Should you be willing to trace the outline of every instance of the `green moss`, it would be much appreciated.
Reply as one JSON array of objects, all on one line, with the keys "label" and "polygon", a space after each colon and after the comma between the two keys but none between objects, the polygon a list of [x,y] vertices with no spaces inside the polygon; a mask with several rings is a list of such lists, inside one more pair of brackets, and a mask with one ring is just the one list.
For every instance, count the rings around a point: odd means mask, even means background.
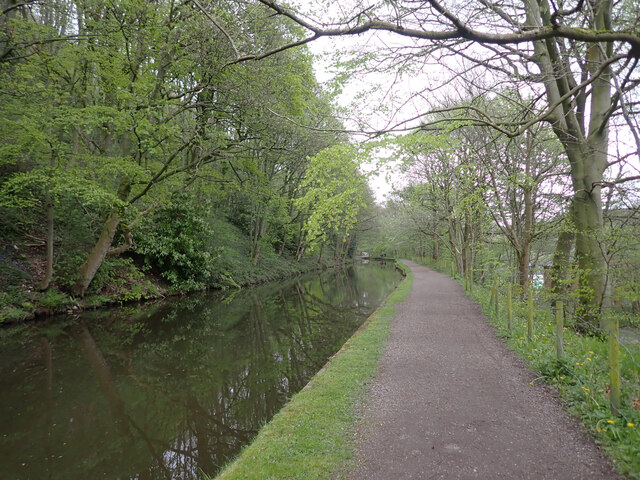
[{"label": "green moss", "polygon": [[225,468],[216,478],[220,480],[241,479],[318,479],[339,478],[340,472],[348,470],[355,451],[355,427],[358,419],[355,405],[364,395],[368,382],[376,374],[378,361],[384,344],[390,332],[390,325],[395,315],[394,305],[407,298],[412,284],[411,273],[363,326],[311,381],[305,389],[296,395],[268,424],[263,427],[252,444],[245,448],[237,459]]}]

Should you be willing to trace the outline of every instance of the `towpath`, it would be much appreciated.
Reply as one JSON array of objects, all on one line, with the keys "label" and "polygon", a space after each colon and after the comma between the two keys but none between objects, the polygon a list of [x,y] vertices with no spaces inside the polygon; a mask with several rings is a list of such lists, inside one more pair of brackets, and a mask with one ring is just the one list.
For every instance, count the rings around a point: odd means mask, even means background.
[{"label": "towpath", "polygon": [[546,387],[529,384],[535,377],[499,340],[479,309],[450,277],[405,260],[415,278],[408,300],[398,305],[391,335],[380,362],[379,372],[372,384],[367,402],[362,406],[363,420],[358,431],[359,455],[357,466],[350,476],[353,480],[448,479],[506,479],[609,480],[618,478],[591,438],[581,430],[575,420],[567,417],[558,401]]}]

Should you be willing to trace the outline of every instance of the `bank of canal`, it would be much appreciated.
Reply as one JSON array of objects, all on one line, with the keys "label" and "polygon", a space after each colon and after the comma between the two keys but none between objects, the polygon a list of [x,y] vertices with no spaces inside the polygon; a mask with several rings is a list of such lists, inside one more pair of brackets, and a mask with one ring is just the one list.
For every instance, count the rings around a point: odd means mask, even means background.
[{"label": "bank of canal", "polygon": [[114,478],[185,479],[200,478],[202,472],[212,475],[254,437],[255,433],[320,369],[402,279],[392,263],[374,262],[308,276],[225,295],[197,295],[155,304],[86,313],[79,316],[53,318],[48,323],[3,330],[0,340],[0,397],[3,407],[0,413],[0,470],[7,479],[57,479]]}]

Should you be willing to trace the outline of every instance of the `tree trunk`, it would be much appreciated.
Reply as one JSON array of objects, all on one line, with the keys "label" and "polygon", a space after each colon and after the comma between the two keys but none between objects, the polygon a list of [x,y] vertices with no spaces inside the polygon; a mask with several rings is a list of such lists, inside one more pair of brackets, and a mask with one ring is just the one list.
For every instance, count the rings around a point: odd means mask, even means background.
[{"label": "tree trunk", "polygon": [[[73,294],[80,297],[83,297],[101,265],[111,246],[118,226],[120,222],[121,216],[120,207],[115,205],[105,222],[100,236],[89,256],[80,269],[79,276],[72,290]],[[125,202],[131,190],[131,183],[128,178],[124,178],[121,182],[118,192],[118,199]]]},{"label": "tree trunk", "polygon": [[578,309],[576,313],[578,330],[585,332],[592,331],[600,327],[600,311],[605,289],[605,265],[598,239],[598,234],[602,227],[602,212],[599,187],[596,192],[579,191],[575,194],[573,206],[576,231],[576,258],[578,267],[579,283],[578,297],[579,301]]},{"label": "tree trunk", "polygon": [[[527,188],[524,193],[524,229],[519,246],[515,253],[516,253],[518,273],[518,284],[523,287],[529,282],[530,273],[531,243],[533,224],[533,192]],[[529,165],[527,165],[527,177],[529,174]]]},{"label": "tree trunk", "polygon": [[551,291],[553,305],[559,300],[562,300],[567,290],[567,274],[569,270],[569,264],[571,249],[574,243],[575,237],[574,231],[570,228],[566,228],[559,233],[554,254],[551,270]]},{"label": "tree trunk", "polygon": [[341,263],[346,261],[349,251],[351,245],[352,237],[351,235],[348,235],[346,240],[343,244],[343,251],[340,259]]},{"label": "tree trunk", "polygon": [[436,262],[438,261],[440,256],[439,253],[439,241],[436,232],[435,228],[434,227],[434,232],[432,244],[432,259],[435,263]]},{"label": "tree trunk", "polygon": [[[534,59],[541,71],[541,79],[545,86],[548,104],[557,106],[548,118],[569,159],[574,193],[572,200],[573,218],[576,231],[576,257],[579,269],[579,307],[578,311],[579,329],[589,332],[599,328],[600,306],[604,292],[604,259],[600,252],[597,236],[602,227],[602,209],[599,184],[602,180],[607,161],[609,110],[611,106],[611,67],[603,65],[613,54],[613,42],[594,43],[589,45],[586,60],[583,65],[581,74],[586,78],[598,75],[593,81],[590,92],[589,123],[586,128],[585,105],[579,105],[566,96],[576,82],[570,67],[561,54],[563,48],[559,41],[548,39],[534,42],[535,52]],[[590,3],[589,27],[597,31],[610,30],[612,4],[611,0],[596,0]],[[525,0],[524,4],[528,24],[538,26],[552,26],[550,16],[550,6],[547,1]]]},{"label": "tree trunk", "polygon": [[517,280],[519,285],[523,287],[528,283],[529,279],[529,269],[530,255],[530,251],[528,250],[516,251],[517,266],[518,276]]},{"label": "tree trunk", "polygon": [[54,208],[53,199],[50,193],[48,191],[45,196],[46,213],[47,221],[46,257],[46,261],[45,272],[39,287],[40,290],[44,290],[48,289],[52,279],[53,271],[54,240]]}]

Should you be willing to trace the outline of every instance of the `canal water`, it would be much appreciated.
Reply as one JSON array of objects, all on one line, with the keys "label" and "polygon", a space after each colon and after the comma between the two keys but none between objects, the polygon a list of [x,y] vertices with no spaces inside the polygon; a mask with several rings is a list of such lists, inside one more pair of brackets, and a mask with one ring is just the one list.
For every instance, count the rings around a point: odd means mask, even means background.
[{"label": "canal water", "polygon": [[304,276],[297,279],[224,294],[205,294],[115,310],[98,311],[0,331],[0,479],[195,479],[214,474],[247,443],[266,422],[323,366],[402,279],[392,262],[376,262]]}]

